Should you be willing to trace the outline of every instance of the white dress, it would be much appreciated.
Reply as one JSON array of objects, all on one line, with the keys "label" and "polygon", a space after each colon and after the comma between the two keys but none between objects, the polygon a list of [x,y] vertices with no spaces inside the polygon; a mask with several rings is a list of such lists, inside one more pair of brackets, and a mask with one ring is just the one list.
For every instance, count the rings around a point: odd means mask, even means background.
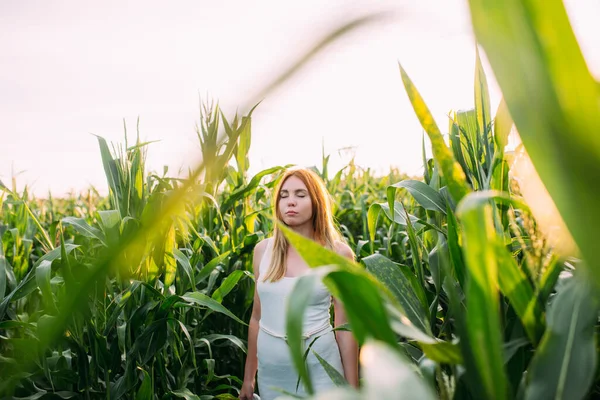
[{"label": "white dress", "polygon": [[[302,395],[306,394],[304,386],[301,382],[296,392],[298,375],[292,363],[289,347],[286,341],[286,307],[289,295],[297,278],[293,277],[284,277],[276,282],[264,282],[270,262],[272,251],[273,239],[269,238],[265,252],[259,266],[260,275],[257,287],[261,305],[261,318],[257,341],[258,373],[258,387],[261,400],[271,400],[284,394],[273,389],[277,387],[290,393]],[[313,291],[310,303],[305,312],[303,329],[304,343],[305,350],[314,339],[319,337],[312,346],[306,361],[313,386],[316,393],[322,392],[335,386],[312,351],[317,353],[343,375],[343,369],[338,346],[330,322],[331,294],[320,281]]]}]

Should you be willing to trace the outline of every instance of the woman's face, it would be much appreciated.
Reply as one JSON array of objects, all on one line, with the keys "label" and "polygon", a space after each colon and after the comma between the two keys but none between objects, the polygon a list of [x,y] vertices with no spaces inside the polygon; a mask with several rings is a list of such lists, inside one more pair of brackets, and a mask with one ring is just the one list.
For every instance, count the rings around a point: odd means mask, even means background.
[{"label": "woman's face", "polygon": [[278,205],[281,216],[285,224],[292,227],[297,227],[307,223],[312,223],[313,209],[311,199],[306,186],[302,180],[295,176],[289,176],[281,187],[279,204]]}]

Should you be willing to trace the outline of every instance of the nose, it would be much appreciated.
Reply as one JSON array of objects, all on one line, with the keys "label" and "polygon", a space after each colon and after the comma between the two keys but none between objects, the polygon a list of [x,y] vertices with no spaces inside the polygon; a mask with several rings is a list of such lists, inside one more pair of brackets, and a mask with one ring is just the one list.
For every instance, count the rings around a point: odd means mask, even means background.
[{"label": "nose", "polygon": [[289,197],[287,202],[288,206],[292,206],[296,204],[295,198],[294,200],[291,196]]}]

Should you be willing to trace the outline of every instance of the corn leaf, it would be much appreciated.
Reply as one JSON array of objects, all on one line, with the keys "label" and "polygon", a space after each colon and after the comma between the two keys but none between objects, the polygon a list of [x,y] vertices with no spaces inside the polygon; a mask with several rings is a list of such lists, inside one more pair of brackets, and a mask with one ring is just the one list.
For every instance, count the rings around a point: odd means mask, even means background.
[{"label": "corn leaf", "polygon": [[443,178],[445,178],[451,194],[457,204],[470,190],[466,182],[466,178],[464,173],[458,164],[454,159],[444,140],[440,131],[428,108],[417,90],[400,64],[400,71],[405,88],[416,114],[422,126],[428,134],[432,147],[434,157],[441,169]]},{"label": "corn leaf", "polygon": [[495,0],[469,0],[475,35],[485,50],[520,136],[542,181],[546,187],[593,274],[593,279],[600,284],[600,260],[597,256],[597,244],[594,226],[600,225],[600,210],[597,206],[598,188],[589,182],[600,182],[600,120],[600,105],[598,87],[586,64],[571,26],[562,1],[508,0],[500,8]]},{"label": "corn leaf", "polygon": [[597,322],[599,308],[598,303],[594,298],[594,289],[589,279],[584,278],[585,274],[576,274],[567,284],[562,287],[549,307],[547,318],[547,329],[531,363],[525,399],[529,400],[556,399],[571,399],[575,400],[588,398],[588,391],[594,379],[597,362],[597,354],[595,326]]},{"label": "corn leaf", "polygon": [[82,218],[70,217],[66,217],[61,220],[63,225],[69,225],[73,226],[75,230],[84,236],[98,240],[106,246],[107,246],[106,238],[101,230],[91,226]]},{"label": "corn leaf", "polygon": [[292,360],[295,368],[308,393],[313,395],[314,391],[311,378],[303,356],[305,349],[305,341],[303,337],[304,325],[304,317],[305,311],[311,301],[311,296],[316,285],[319,280],[319,275],[312,273],[305,276],[300,277],[294,285],[292,292],[288,298],[294,300],[287,302],[286,334]]},{"label": "corn leaf", "polygon": [[419,281],[410,281],[401,270],[399,266],[395,265],[392,261],[380,254],[374,254],[362,259],[368,271],[372,273],[378,280],[388,287],[398,301],[409,320],[419,329],[430,334],[431,330],[428,323],[428,313],[426,307],[416,293],[417,290],[423,290],[420,288],[413,288]]},{"label": "corn leaf", "polygon": [[432,400],[436,398],[435,393],[414,370],[411,362],[402,355],[398,348],[389,346],[388,344],[372,340],[367,342],[361,351],[361,369],[364,379],[364,398],[369,399],[411,399]]},{"label": "corn leaf", "polygon": [[479,201],[475,192],[463,199],[457,208],[457,214],[463,226],[463,253],[468,272],[467,286],[465,291],[466,299],[466,313],[463,324],[464,337],[461,334],[461,345],[471,383],[479,396],[491,399],[507,399],[507,381],[502,352],[502,334],[499,315],[498,276],[498,260],[493,246],[489,246],[489,239],[496,235],[492,217],[492,206],[487,202]]},{"label": "corn leaf", "polygon": [[439,192],[433,189],[428,185],[422,182],[414,180],[405,180],[387,187],[387,193],[388,199],[394,199],[396,190],[398,188],[406,188],[408,191],[423,208],[434,211],[438,211],[444,214],[446,213],[446,207],[444,199],[439,193]]},{"label": "corn leaf", "polygon": [[215,300],[199,292],[189,292],[180,297],[185,301],[205,307],[217,312],[224,314],[238,322],[244,325],[248,325],[241,320],[236,316],[229,310],[221,304]]},{"label": "corn leaf", "polygon": [[482,66],[478,48],[476,46],[475,86],[475,107],[477,118],[477,124],[479,135],[482,135],[488,128],[488,126],[491,122],[491,116],[489,92],[486,76]]},{"label": "corn leaf", "polygon": [[348,386],[348,383],[342,374],[334,367],[313,350],[313,353],[329,377],[336,386]]}]

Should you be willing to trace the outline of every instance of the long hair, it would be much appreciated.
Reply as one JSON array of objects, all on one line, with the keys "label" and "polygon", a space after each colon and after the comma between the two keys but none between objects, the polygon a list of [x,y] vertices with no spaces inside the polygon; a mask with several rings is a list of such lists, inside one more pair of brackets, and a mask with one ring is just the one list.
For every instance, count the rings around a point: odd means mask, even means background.
[{"label": "long hair", "polygon": [[[291,168],[284,173],[274,193],[273,215],[276,220],[283,222],[283,218],[279,207],[279,203],[281,198],[281,189],[283,185],[289,177],[294,176],[298,178],[306,185],[309,196],[311,200],[313,213],[312,220],[315,241],[327,248],[333,250],[335,246],[336,241],[341,240],[341,235],[334,222],[332,210],[332,199],[322,179],[314,171],[304,168]],[[275,223],[273,237],[272,256],[267,274],[263,280],[273,282],[280,280],[285,274],[285,269],[287,254],[289,243]]]}]

